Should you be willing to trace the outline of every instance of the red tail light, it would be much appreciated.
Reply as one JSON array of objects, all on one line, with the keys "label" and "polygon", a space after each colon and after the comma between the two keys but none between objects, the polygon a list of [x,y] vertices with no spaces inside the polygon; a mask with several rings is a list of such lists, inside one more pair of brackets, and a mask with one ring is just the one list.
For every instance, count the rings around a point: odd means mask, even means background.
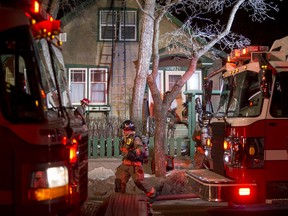
[{"label": "red tail light", "polygon": [[69,158],[71,163],[75,163],[77,160],[77,146],[71,146],[70,149]]},{"label": "red tail light", "polygon": [[70,147],[69,155],[69,159],[71,163],[76,163],[77,161],[77,157],[78,159],[77,155],[78,147],[78,143],[76,139],[73,139],[72,141],[72,145]]},{"label": "red tail light", "polygon": [[63,137],[62,138],[62,144],[65,145],[67,144],[67,137],[65,136]]},{"label": "red tail light", "polygon": [[238,192],[239,196],[249,196],[250,194],[250,188],[239,188]]},{"label": "red tail light", "polygon": [[237,204],[249,204],[256,203],[257,201],[257,188],[256,184],[244,184],[240,183],[243,184],[238,186],[240,187],[236,187],[232,190],[234,191],[228,195],[230,197],[229,200]]}]

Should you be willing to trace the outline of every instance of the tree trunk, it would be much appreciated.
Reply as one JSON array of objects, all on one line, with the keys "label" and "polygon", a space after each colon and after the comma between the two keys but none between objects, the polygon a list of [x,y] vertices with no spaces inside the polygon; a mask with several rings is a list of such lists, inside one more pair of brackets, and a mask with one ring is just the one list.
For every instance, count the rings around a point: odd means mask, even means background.
[{"label": "tree trunk", "polygon": [[152,53],[153,32],[154,26],[154,21],[151,15],[154,16],[155,6],[155,0],[145,0],[144,10],[147,13],[143,13],[143,17],[141,23],[141,37],[138,54],[138,60],[136,66],[136,74],[134,82],[134,86],[132,98],[131,117],[133,121],[138,123],[137,128],[143,132],[143,125],[142,112],[144,96],[146,84],[146,80],[148,75],[150,62]]},{"label": "tree trunk", "polygon": [[154,147],[155,169],[155,174],[157,177],[161,177],[165,176],[166,172],[165,159],[165,145],[167,145],[167,139],[165,131],[166,131],[166,116],[169,108],[172,102],[176,97],[176,96],[181,90],[184,85],[191,76],[192,76],[196,69],[197,61],[198,63],[198,58],[192,58],[188,69],[185,73],[175,84],[171,90],[171,94],[165,95],[163,99],[161,98],[160,93],[155,81],[152,76],[148,77],[147,81],[152,94],[154,102],[154,115],[156,123],[155,135],[154,140]]},{"label": "tree trunk", "polygon": [[[165,145],[167,145],[167,140],[165,130],[166,132],[166,115],[167,111],[163,108],[159,109],[156,108],[155,110],[159,110],[160,111],[156,111],[155,115],[156,125],[154,141],[154,156],[153,154],[155,161],[155,176],[157,177],[161,177],[165,176],[166,172],[165,159]],[[161,105],[157,105],[161,107],[162,107],[162,101],[160,101]]]},{"label": "tree trunk", "polygon": [[57,15],[59,10],[60,0],[52,0],[51,3],[50,9],[49,12],[51,16],[55,19],[57,19]]},{"label": "tree trunk", "polygon": [[41,7],[42,7],[44,11],[48,12],[53,18],[53,19],[57,19],[57,15],[59,10],[60,4],[60,0],[42,0]]}]

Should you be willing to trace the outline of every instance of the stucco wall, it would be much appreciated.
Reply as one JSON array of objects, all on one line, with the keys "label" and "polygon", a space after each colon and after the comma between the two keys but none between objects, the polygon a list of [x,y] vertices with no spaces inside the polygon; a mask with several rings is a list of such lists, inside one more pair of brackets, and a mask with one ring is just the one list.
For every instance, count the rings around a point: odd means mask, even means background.
[{"label": "stucco wall", "polygon": [[[63,53],[66,64],[87,67],[111,67],[111,56],[106,54],[111,54],[111,42],[106,43],[98,41],[98,8],[110,8],[110,1],[101,1],[91,0],[87,6],[63,18],[64,23],[63,30],[67,35],[67,41],[63,43]],[[134,62],[138,59],[138,52],[139,42],[126,42],[126,88],[127,92],[126,99],[126,103],[131,101],[132,96],[132,92],[136,70]],[[161,35],[176,28],[180,24],[174,20],[168,20],[164,18],[161,23],[160,28],[160,38],[161,40]],[[112,99],[114,98],[112,91],[115,91],[115,87],[110,83],[109,90],[109,99],[108,104],[111,105],[111,114],[116,115],[114,108],[115,105]],[[128,0],[126,3],[126,7],[132,9],[138,8],[138,6],[135,0]],[[139,8],[138,12],[138,20],[139,24],[138,29],[138,38],[140,38],[141,18],[143,13]],[[179,48],[178,50],[167,50],[161,53],[161,55],[166,56],[180,52]],[[130,111],[128,107],[126,110],[125,116],[129,116]],[[167,44],[160,44],[160,50],[167,46]],[[114,64],[123,64],[123,62],[114,62]],[[109,74],[110,79],[113,77]],[[122,1],[114,1],[120,3]],[[185,67],[185,65],[181,65],[181,67]]]},{"label": "stucco wall", "polygon": [[[64,22],[65,24],[63,29],[67,34],[67,40],[63,45],[63,53],[66,64],[78,66],[91,66],[99,67],[97,66],[111,67],[111,56],[106,55],[111,53],[111,42],[98,42],[98,9],[101,8],[110,7],[110,1],[91,1],[86,7],[64,18]],[[139,42],[126,42],[126,91],[127,89],[126,101],[131,101],[133,85],[136,72],[136,68],[134,63],[138,58],[138,52]],[[169,31],[174,24],[171,21],[163,20],[163,24],[161,24],[161,32],[163,33]],[[110,96],[109,104],[111,105],[112,114],[113,116],[113,108],[117,104],[113,104],[112,95],[113,88],[110,82],[109,94]],[[127,8],[133,9],[138,8],[136,1],[130,0],[126,2]],[[138,13],[138,20],[139,24],[138,33],[138,39],[140,32],[140,20],[143,12],[139,8]],[[115,60],[114,64],[120,66],[123,62],[118,62]],[[126,116],[129,116],[130,109],[126,109]]]}]

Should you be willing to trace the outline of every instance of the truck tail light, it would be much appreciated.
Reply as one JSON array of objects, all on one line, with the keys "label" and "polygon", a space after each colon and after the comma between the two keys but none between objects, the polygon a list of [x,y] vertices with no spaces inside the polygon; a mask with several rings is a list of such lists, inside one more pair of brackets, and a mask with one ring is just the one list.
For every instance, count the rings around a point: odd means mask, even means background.
[{"label": "truck tail light", "polygon": [[75,163],[77,162],[78,154],[78,143],[76,139],[73,139],[72,141],[72,145],[70,146],[69,153],[69,157],[70,163]]},{"label": "truck tail light", "polygon": [[240,196],[249,196],[250,194],[250,188],[239,188],[238,193]]},{"label": "truck tail light", "polygon": [[230,199],[233,203],[242,204],[249,204],[256,203],[257,201],[257,185],[255,184],[242,184],[241,186],[233,188],[235,189],[233,193],[231,193],[231,195]]},{"label": "truck tail light", "polygon": [[64,145],[67,145],[68,140],[66,136],[63,136],[62,139],[61,143]]},{"label": "truck tail light", "polygon": [[45,170],[39,170],[32,173],[31,178],[30,188],[28,192],[28,199],[31,200],[38,201],[42,201],[49,200],[61,197],[66,196],[69,194],[68,187],[68,171],[66,167],[64,166],[60,166],[58,167],[52,167],[48,168]]}]

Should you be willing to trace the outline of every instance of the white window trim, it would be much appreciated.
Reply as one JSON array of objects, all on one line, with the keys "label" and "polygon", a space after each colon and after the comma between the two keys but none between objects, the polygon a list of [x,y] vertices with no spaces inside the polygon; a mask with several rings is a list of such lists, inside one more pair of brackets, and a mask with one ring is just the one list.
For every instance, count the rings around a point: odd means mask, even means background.
[{"label": "white window trim", "polygon": [[[202,71],[200,70],[196,70],[190,79],[187,81],[187,90],[202,90],[202,84],[203,86],[202,81]],[[188,87],[192,85],[192,83],[193,75],[195,74],[197,74],[199,78],[198,80],[198,84],[199,88],[190,88]]]},{"label": "white window trim", "polygon": [[[202,90],[202,75],[201,70],[196,70],[190,79],[188,80],[187,81],[182,88],[181,93],[182,91],[182,100],[185,101],[186,101],[186,96],[184,95],[184,91],[189,90]],[[169,86],[168,77],[171,75],[181,75],[181,76],[187,71],[165,71],[165,91],[167,91],[169,90]],[[199,88],[189,88],[189,87],[192,83],[193,75],[196,74],[197,74],[199,78],[198,80],[198,84]]]},{"label": "white window trim", "polygon": [[[106,10],[100,10],[99,17],[99,40],[102,41],[112,41],[112,39],[108,39],[102,38],[102,27],[109,26],[113,27],[113,25],[111,24],[106,24],[108,23],[102,24],[102,14],[103,12],[108,13],[112,11]],[[114,36],[115,34],[116,29],[114,26]],[[117,13],[116,11],[113,13]]]},{"label": "white window trim", "polygon": [[[135,20],[134,21],[135,24],[125,24],[125,25],[125,27],[131,27],[131,26],[135,28],[135,33],[133,39],[129,39],[125,38],[125,41],[137,41],[137,11],[133,10],[126,10],[127,13],[133,13],[135,14],[134,17]],[[122,25],[123,27],[124,25],[121,24],[121,21],[120,24],[120,29],[119,33],[120,41],[124,41],[124,39],[122,39],[121,29]],[[121,12],[123,12],[122,10]]]},{"label": "white window trim", "polygon": [[[94,103],[91,101],[90,105],[107,105],[108,103],[108,69],[106,68],[96,67],[94,68],[89,68],[89,72],[88,72],[89,74],[88,79],[89,77],[88,81],[90,89],[91,87],[91,85],[92,81],[90,79],[91,75],[91,71],[94,70],[100,70],[105,71],[105,82],[96,82],[99,83],[104,83],[106,84],[105,95],[105,102],[101,103]],[[90,97],[89,99],[91,99]],[[90,95],[90,92],[89,93]]]},{"label": "white window trim", "polygon": [[[112,39],[108,39],[102,38],[102,27],[105,26],[109,26],[113,27],[113,25],[111,24],[102,24],[102,12],[111,12],[111,11],[104,9],[99,11],[99,40],[102,41],[112,41]],[[134,26],[135,30],[135,34],[133,39],[125,39],[125,41],[133,41],[133,42],[137,41],[138,29],[137,17],[138,13],[136,10],[127,10],[125,11],[131,13],[131,12],[135,14],[134,18],[135,23],[134,25],[130,24],[125,24],[125,26]],[[121,31],[121,27],[123,26],[120,21],[119,32],[119,39],[120,41],[124,41],[124,39],[122,39]],[[115,13],[119,13],[124,12],[120,10],[116,10]],[[114,31],[116,31],[116,29],[118,28],[114,27]],[[118,17],[117,14],[116,17]]]},{"label": "white window trim", "polygon": [[[186,72],[184,71],[165,71],[165,92],[169,90],[169,76],[172,75],[181,75],[181,76]],[[185,99],[184,91],[186,90],[187,86],[186,82],[182,88],[181,93],[182,91],[181,95],[182,99]]]},{"label": "white window trim", "polygon": [[[69,68],[68,72],[69,82],[69,88],[70,94],[72,97],[71,86],[71,74],[73,70],[84,70],[85,72],[85,80],[84,93],[84,97],[88,98],[88,81],[87,83],[88,78],[87,75],[88,77],[87,72],[87,68]],[[75,103],[72,103],[72,105],[80,105],[80,101]]]},{"label": "white window trim", "polygon": [[[163,70],[159,70],[158,73],[157,79],[159,75],[160,87],[160,88],[159,90],[161,95],[162,94],[163,94],[164,89],[164,85],[163,78],[164,77]],[[150,108],[150,104],[153,103],[153,100],[151,92],[149,88],[148,89],[148,94],[149,106]],[[149,73],[153,72],[151,70],[150,69]],[[159,86],[157,87],[159,88]]]}]

